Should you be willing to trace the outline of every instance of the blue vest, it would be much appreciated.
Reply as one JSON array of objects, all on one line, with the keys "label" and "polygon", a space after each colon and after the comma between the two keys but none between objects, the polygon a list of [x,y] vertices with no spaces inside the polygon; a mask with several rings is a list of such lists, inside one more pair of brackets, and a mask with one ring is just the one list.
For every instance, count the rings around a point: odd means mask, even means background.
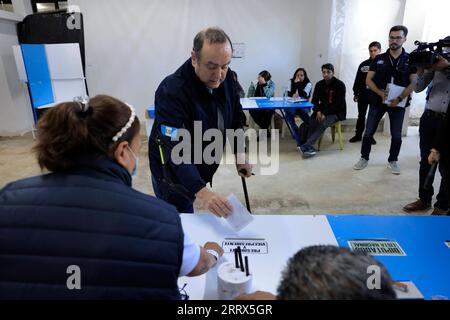
[{"label": "blue vest", "polygon": [[[66,173],[53,173],[26,179],[9,184],[0,191],[0,299],[180,299],[177,283],[182,260],[183,246],[183,232],[179,215],[173,207],[155,198],[131,189],[131,178],[129,172],[114,162],[107,160],[81,161],[79,167]],[[78,273],[82,290],[72,289],[77,283]],[[75,271],[69,266],[76,266],[80,272]]]}]

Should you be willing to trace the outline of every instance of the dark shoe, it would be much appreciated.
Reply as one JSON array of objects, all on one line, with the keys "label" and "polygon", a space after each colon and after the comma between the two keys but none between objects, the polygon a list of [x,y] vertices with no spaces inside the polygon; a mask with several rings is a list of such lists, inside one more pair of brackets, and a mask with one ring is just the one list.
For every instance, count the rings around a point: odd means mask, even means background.
[{"label": "dark shoe", "polygon": [[441,209],[437,207],[434,207],[433,212],[430,214],[433,216],[445,216],[449,215],[449,211],[448,209],[446,210]]},{"label": "dark shoe", "polygon": [[417,200],[417,201],[410,203],[403,207],[403,210],[407,212],[424,211],[429,209],[430,207],[431,209],[431,202],[425,202],[420,199]]},{"label": "dark shoe", "polygon": [[360,136],[356,136],[356,135],[349,140],[350,143],[354,143],[357,142],[362,141],[362,137]]},{"label": "dark shoe", "polygon": [[310,158],[316,155],[316,151],[314,147],[313,147],[309,145],[305,144],[301,146],[300,145],[299,150],[302,154],[303,158]]},{"label": "dark shoe", "polygon": [[373,137],[371,143],[372,145],[376,145],[377,143],[375,139]]}]

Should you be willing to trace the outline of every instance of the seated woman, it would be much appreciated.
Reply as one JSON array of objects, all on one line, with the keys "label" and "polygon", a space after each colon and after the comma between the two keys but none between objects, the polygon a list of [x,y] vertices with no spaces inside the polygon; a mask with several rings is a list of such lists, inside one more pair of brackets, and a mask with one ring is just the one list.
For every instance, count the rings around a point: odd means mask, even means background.
[{"label": "seated woman", "polygon": [[[304,68],[298,68],[295,72],[293,77],[291,80],[290,92],[289,90],[288,95],[289,97],[298,98],[309,99],[311,94],[312,86],[310,81]],[[299,134],[299,128],[295,122],[295,116],[299,116],[303,122],[309,125],[310,115],[309,117],[310,108],[287,108],[284,109],[286,120],[291,129],[291,132],[298,146],[302,145],[305,141],[301,141],[301,138]]]},{"label": "seated woman", "polygon": [[[275,83],[271,79],[271,75],[268,71],[264,70],[259,73],[258,78],[256,89],[252,82],[250,86],[248,92],[248,97],[263,97],[270,98],[274,96],[275,90]],[[282,129],[283,120],[281,116],[272,109],[262,110],[255,110],[253,109],[248,111],[251,116],[259,127],[262,129],[268,129],[271,122],[272,116],[274,116],[275,129]]]},{"label": "seated woman", "polygon": [[131,106],[111,97],[102,95],[83,102],[68,102],[59,104],[45,113],[39,123],[39,140],[34,149],[40,167],[51,172],[11,183],[0,190],[0,299],[181,299],[176,279],[182,275],[198,275],[207,271],[224,251],[216,244],[208,242],[203,249],[192,242],[183,231],[178,213],[171,205],[131,188],[132,178],[136,172],[141,144],[139,120]]}]

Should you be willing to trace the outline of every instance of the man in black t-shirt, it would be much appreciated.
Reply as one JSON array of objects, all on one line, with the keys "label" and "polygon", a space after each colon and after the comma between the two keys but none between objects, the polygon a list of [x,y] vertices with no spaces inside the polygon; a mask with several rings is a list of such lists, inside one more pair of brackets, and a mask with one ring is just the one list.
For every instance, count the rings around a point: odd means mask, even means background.
[{"label": "man in black t-shirt", "polygon": [[[362,140],[362,136],[364,132],[365,128],[366,116],[369,102],[368,101],[368,97],[370,91],[366,84],[366,77],[372,62],[375,58],[380,52],[381,48],[381,44],[376,41],[370,43],[368,48],[369,50],[370,58],[364,61],[359,65],[353,86],[354,100],[358,105],[358,117],[356,127],[356,131],[355,136],[350,139],[349,142],[354,143]],[[373,138],[372,144],[377,144]]]}]

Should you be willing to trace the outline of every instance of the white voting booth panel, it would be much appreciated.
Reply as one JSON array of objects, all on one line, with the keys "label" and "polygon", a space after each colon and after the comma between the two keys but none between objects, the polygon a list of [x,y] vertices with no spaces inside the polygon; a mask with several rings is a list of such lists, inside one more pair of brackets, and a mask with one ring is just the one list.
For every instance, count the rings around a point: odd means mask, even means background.
[{"label": "white voting booth panel", "polygon": [[21,49],[19,45],[15,45],[14,47],[13,45],[13,52],[19,77],[19,80],[22,82],[27,82],[28,80],[24,63]]},{"label": "white voting booth panel", "polygon": [[[267,242],[267,247],[259,253],[242,253],[249,258],[249,268],[253,278],[253,291],[259,290],[268,291],[276,294],[276,290],[281,278],[281,273],[290,257],[302,248],[313,245],[338,245],[326,216],[265,215],[255,215],[252,223],[239,232],[235,232],[224,220],[210,214],[182,214],[181,217],[184,231],[192,240],[201,245],[208,241],[218,242],[221,246],[227,243],[232,243],[237,241],[250,243],[255,242]],[[195,300],[210,299],[217,299],[217,267],[225,261],[234,262],[234,253],[227,252],[219,260],[217,265],[207,273],[198,277],[180,277],[178,283],[180,288],[187,284],[185,290],[191,299]],[[225,245],[225,250],[230,249]]]},{"label": "white voting booth panel", "polygon": [[83,79],[84,77],[81,60],[81,55],[78,43],[68,43],[64,44],[49,44],[45,45],[45,47],[48,63],[51,79],[54,80]]},{"label": "white voting booth panel", "polygon": [[[85,80],[82,65],[81,55],[78,43],[67,43],[65,44],[46,44],[44,45],[51,82],[52,86],[54,102],[46,106],[41,106],[38,108],[53,106],[61,102],[72,101],[74,97],[86,95],[86,91]],[[28,79],[20,45],[13,46],[13,51],[20,81],[27,83]]]}]

